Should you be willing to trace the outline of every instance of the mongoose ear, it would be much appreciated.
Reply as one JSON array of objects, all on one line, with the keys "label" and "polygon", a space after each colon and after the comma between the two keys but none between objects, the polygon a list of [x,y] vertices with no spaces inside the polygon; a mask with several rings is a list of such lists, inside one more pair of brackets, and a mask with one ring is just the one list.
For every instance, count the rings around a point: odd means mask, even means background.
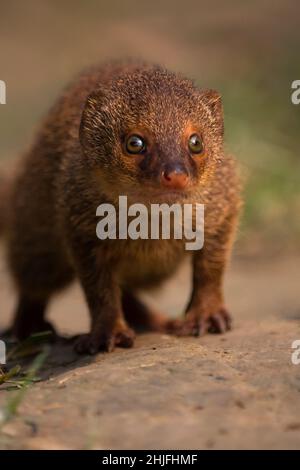
[{"label": "mongoose ear", "polygon": [[207,89],[209,90],[204,90],[201,92],[202,98],[204,101],[209,107],[212,113],[217,117],[223,117],[223,110],[222,99],[220,94],[217,90]]},{"label": "mongoose ear", "polygon": [[224,127],[223,110],[222,99],[220,93],[214,90],[208,89],[209,90],[204,90],[200,92],[201,96],[200,96],[202,104],[204,104],[205,110],[211,125],[223,136],[224,134]]},{"label": "mongoose ear", "polygon": [[93,131],[93,128],[99,124],[101,120],[100,116],[101,110],[101,105],[103,104],[106,95],[105,90],[101,89],[95,89],[87,98],[82,112],[79,133],[79,138],[82,145],[84,144],[86,139],[87,135]]}]

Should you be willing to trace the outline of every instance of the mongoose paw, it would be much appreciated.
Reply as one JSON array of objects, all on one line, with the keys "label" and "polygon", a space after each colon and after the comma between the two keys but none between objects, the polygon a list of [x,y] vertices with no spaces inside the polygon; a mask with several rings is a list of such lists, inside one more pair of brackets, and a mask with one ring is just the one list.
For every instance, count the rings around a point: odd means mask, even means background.
[{"label": "mongoose paw", "polygon": [[133,330],[129,328],[124,328],[126,329],[121,329],[106,335],[102,334],[98,334],[96,335],[92,333],[83,335],[81,335],[77,338],[74,346],[75,350],[78,354],[88,354],[93,355],[100,351],[107,352],[112,352],[116,347],[129,348],[133,346],[135,337],[135,334]]},{"label": "mongoose paw", "polygon": [[173,331],[179,336],[202,336],[207,333],[218,334],[224,333],[231,329],[232,323],[231,317],[225,308],[221,308],[220,310],[212,314],[204,314],[200,312],[193,310],[187,312],[185,318],[174,323],[173,327]]}]

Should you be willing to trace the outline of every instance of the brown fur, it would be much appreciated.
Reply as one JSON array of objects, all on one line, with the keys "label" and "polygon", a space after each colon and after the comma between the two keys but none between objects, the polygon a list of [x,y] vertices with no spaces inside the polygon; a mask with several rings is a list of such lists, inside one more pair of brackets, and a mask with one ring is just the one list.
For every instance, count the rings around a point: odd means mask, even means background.
[{"label": "brown fur", "polygon": [[[52,294],[68,285],[74,278],[78,278],[84,291],[91,315],[91,332],[77,342],[77,351],[94,353],[100,349],[110,350],[116,345],[127,347],[133,344],[134,333],[128,326],[126,318],[133,320],[133,309],[139,316],[139,323],[161,329],[171,325],[178,334],[201,334],[207,331],[222,332],[229,328],[229,316],[224,307],[222,284],[224,269],[229,256],[239,208],[239,193],[234,161],[223,153],[223,116],[220,96],[216,92],[197,89],[191,81],[169,72],[157,66],[137,63],[115,63],[92,69],[81,75],[65,92],[49,113],[32,148],[25,158],[13,185],[8,222],[8,251],[9,265],[19,293],[19,302],[13,328],[15,335],[20,338],[49,325],[44,322],[45,308]],[[184,240],[113,240],[101,241],[96,238],[96,207],[103,202],[116,202],[119,195],[128,195],[128,202],[197,202],[206,204],[204,250],[192,252],[194,269],[192,297],[184,319],[173,323],[165,321],[159,316],[152,317],[149,311],[134,298],[136,288],[154,285],[171,275],[185,256]],[[160,187],[159,180],[163,167],[174,164],[183,166],[189,177],[189,187],[176,195],[166,192]],[[134,130],[143,134],[149,143],[146,155],[132,156],[124,151],[124,137]],[[203,135],[205,146],[204,155],[191,157],[186,147],[187,134],[198,131]]]}]

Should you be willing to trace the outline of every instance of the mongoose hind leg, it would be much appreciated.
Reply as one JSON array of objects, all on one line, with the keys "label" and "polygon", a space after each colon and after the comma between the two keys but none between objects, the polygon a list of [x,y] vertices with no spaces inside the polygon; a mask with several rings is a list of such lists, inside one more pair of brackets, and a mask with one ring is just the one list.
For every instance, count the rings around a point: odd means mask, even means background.
[{"label": "mongoose hind leg", "polygon": [[55,337],[56,335],[55,330],[51,323],[45,320],[45,315],[48,299],[31,297],[27,294],[21,294],[17,306],[11,332],[18,340],[23,340],[35,333],[38,333],[46,331],[51,331]]},{"label": "mongoose hind leg", "polygon": [[129,324],[134,328],[140,331],[144,331],[169,332],[174,329],[173,320],[166,317],[160,313],[151,309],[147,306],[139,299],[136,296],[129,292],[124,292],[122,298],[122,304],[125,317]]}]

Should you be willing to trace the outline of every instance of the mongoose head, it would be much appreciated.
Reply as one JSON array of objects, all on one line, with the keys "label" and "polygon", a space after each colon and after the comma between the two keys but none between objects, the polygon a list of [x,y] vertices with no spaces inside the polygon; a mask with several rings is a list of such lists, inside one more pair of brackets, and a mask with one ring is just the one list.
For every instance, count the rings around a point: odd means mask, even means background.
[{"label": "mongoose head", "polygon": [[223,115],[220,95],[216,91],[199,89],[189,80],[155,66],[147,66],[125,72],[111,80],[110,84],[96,90],[88,97],[82,118],[80,133],[80,141],[86,161],[104,191],[112,197],[123,194],[136,201],[146,199],[151,201],[189,198],[196,189],[201,192],[213,177],[214,171],[223,154]]}]

